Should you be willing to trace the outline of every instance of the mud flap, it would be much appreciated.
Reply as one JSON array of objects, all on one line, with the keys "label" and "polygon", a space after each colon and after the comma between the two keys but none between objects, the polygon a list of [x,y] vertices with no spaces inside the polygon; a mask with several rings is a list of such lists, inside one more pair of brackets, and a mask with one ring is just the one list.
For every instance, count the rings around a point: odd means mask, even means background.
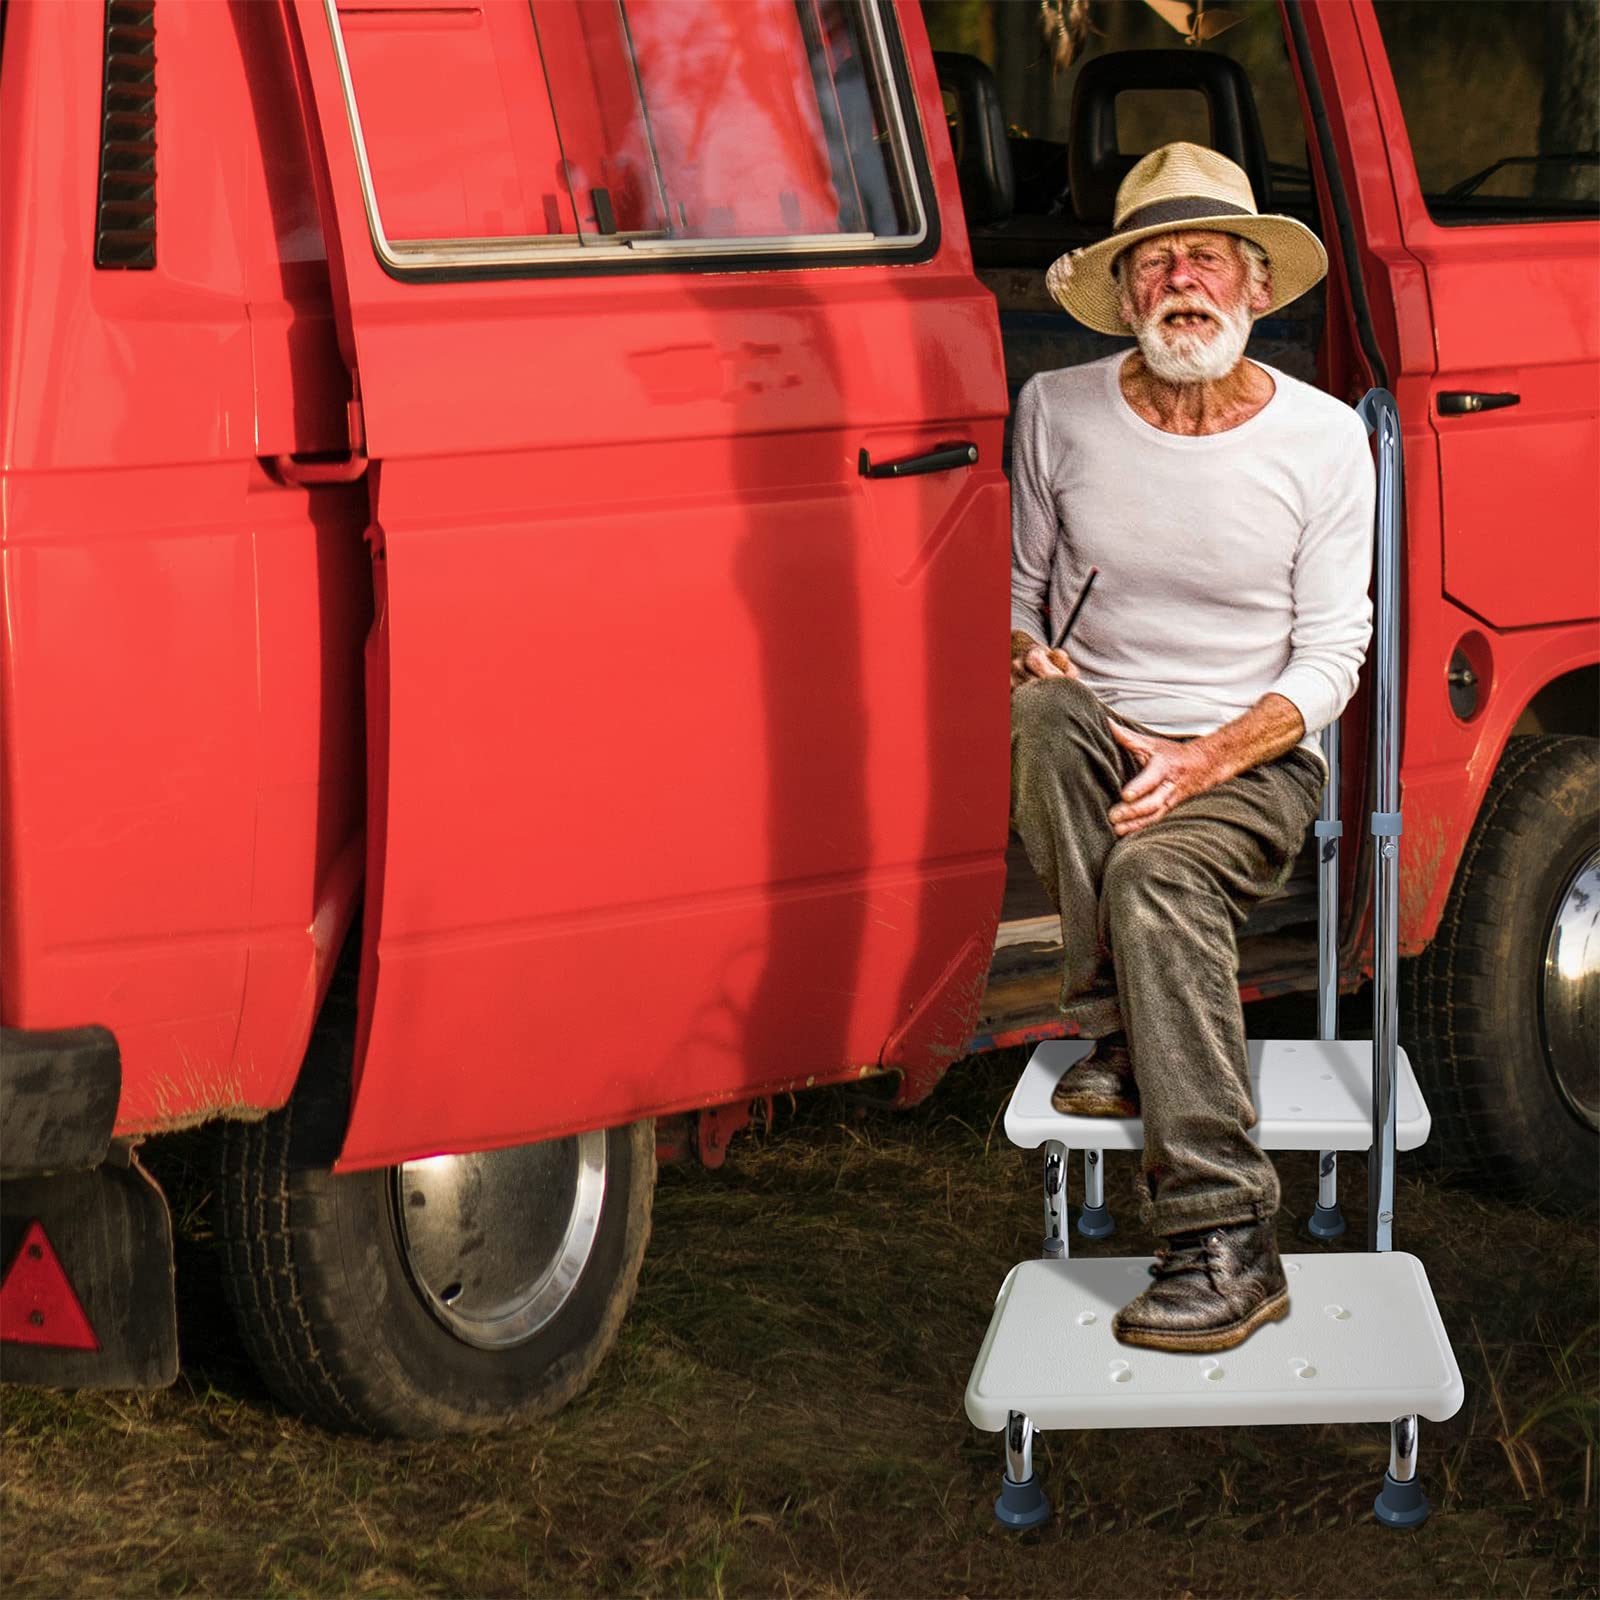
[{"label": "mud flap", "polygon": [[113,1156],[91,1171],[0,1181],[0,1377],[9,1382],[64,1388],[150,1389],[170,1385],[179,1370],[170,1209],[159,1186],[129,1153]]}]

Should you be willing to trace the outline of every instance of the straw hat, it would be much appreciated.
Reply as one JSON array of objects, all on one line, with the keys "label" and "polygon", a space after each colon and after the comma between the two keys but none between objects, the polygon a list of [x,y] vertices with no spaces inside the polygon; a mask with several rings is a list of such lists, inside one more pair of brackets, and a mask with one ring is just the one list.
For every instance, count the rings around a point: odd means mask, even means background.
[{"label": "straw hat", "polygon": [[1130,333],[1118,314],[1120,292],[1110,270],[1115,256],[1139,240],[1171,231],[1216,230],[1240,236],[1258,244],[1270,259],[1273,296],[1269,313],[1297,298],[1325,277],[1328,261],[1318,238],[1300,222],[1287,216],[1258,213],[1247,176],[1237,164],[1212,149],[1176,141],[1148,153],[1129,171],[1117,190],[1113,233],[1106,239],[1058,258],[1047,271],[1047,287],[1057,303],[1083,323],[1099,332],[1119,336]]}]

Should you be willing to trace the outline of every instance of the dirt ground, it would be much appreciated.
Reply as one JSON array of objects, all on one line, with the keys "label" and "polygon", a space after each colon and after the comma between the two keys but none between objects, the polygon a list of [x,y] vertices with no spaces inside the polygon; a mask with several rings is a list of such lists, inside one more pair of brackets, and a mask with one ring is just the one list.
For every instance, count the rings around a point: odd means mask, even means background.
[{"label": "dirt ground", "polygon": [[[964,1062],[923,1108],[892,1115],[827,1092],[781,1108],[773,1126],[738,1138],[723,1170],[665,1169],[640,1294],[616,1349],[588,1394],[552,1421],[520,1434],[425,1445],[380,1443],[319,1433],[274,1408],[240,1355],[206,1241],[205,1198],[182,1151],[166,1167],[178,1202],[185,1371],[171,1391],[141,1398],[4,1391],[0,1465],[0,1579],[7,1595],[926,1595],[1068,1593],[1078,1596],[1592,1596],[1600,1594],[1596,1499],[1597,1275],[1593,1219],[1550,1217],[1462,1188],[1402,1157],[1396,1243],[1425,1259],[1466,1379],[1467,1402],[1451,1423],[1422,1426],[1422,1470],[1435,1513],[1422,1531],[1397,1534],[1375,1524],[1370,1506],[1388,1456],[1383,1426],[1044,1435],[1036,1454],[1057,1516],[1026,1536],[1003,1533],[990,1513],[1001,1465],[998,1441],[965,1421],[962,1392],[1003,1272],[1038,1247],[1037,1161],[1005,1144],[999,1119],[1023,1057],[1015,1053]],[[1108,1187],[1119,1234],[1085,1251],[1143,1253],[1127,1196],[1132,1157],[1110,1157]],[[1314,1155],[1282,1157],[1285,1248],[1315,1196]],[[1255,1010],[1254,1032],[1303,1031],[1310,1007],[1291,1000]],[[1359,1162],[1348,1162],[1344,1194],[1352,1247],[1365,1236],[1365,1184]]]}]

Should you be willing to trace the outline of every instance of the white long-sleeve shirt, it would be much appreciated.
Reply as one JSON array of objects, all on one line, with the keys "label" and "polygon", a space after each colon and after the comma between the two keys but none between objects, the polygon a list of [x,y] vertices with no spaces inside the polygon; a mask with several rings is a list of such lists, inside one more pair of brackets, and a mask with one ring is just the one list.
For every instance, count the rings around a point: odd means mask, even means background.
[{"label": "white long-sleeve shirt", "polygon": [[1207,734],[1243,713],[1270,691],[1292,701],[1305,721],[1307,748],[1349,701],[1371,632],[1370,577],[1376,478],[1364,425],[1350,406],[1262,362],[1276,389],[1263,409],[1234,429],[1199,437],[1165,433],[1135,412],[1121,392],[1119,373],[1127,351],[1034,377],[1023,387],[1016,406],[1013,451],[1012,627],[1048,644],[1067,616],[1091,566],[1101,570],[1066,647],[1087,686],[1112,709],[1165,733]]}]

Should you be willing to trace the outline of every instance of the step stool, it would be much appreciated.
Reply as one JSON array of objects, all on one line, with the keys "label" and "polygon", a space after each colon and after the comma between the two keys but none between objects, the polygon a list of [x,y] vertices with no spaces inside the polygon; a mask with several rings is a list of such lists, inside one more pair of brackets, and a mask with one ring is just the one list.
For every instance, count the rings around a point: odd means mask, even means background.
[{"label": "step stool", "polygon": [[1071,1259],[1068,1244],[1065,1178],[1068,1151],[1085,1151],[1086,1195],[1078,1230],[1102,1238],[1115,1228],[1104,1201],[1102,1151],[1143,1148],[1140,1119],[1067,1117],[1053,1110],[1049,1096],[1064,1071],[1093,1048],[1087,1041],[1052,1040],[1036,1048],[1006,1109],[1005,1133],[1019,1147],[1044,1150],[1044,1258],[1018,1263],[1004,1280],[966,1392],[966,1412],[975,1427],[1005,1434],[1005,1470],[994,1512],[1003,1525],[1020,1529],[1043,1523],[1051,1513],[1032,1467],[1032,1436],[1041,1428],[1120,1428],[1389,1421],[1391,1462],[1373,1509],[1388,1527],[1417,1527],[1431,1509],[1417,1478],[1418,1418],[1446,1421],[1464,1402],[1462,1379],[1421,1262],[1392,1248],[1395,1151],[1421,1146],[1430,1130],[1429,1113],[1397,1036],[1398,886],[1398,528],[1400,441],[1397,410],[1387,390],[1372,390],[1357,409],[1378,441],[1375,809],[1369,822],[1375,845],[1375,1040],[1338,1041],[1339,731],[1336,723],[1321,735],[1329,776],[1317,824],[1319,1040],[1252,1040],[1247,1047],[1257,1123],[1250,1134],[1263,1149],[1318,1149],[1319,1201],[1307,1225],[1314,1237],[1329,1241],[1345,1231],[1336,1191],[1338,1151],[1368,1152],[1369,1236],[1366,1252],[1284,1257],[1291,1312],[1216,1355],[1180,1354],[1123,1346],[1111,1334],[1111,1319],[1148,1281],[1149,1258]]}]

